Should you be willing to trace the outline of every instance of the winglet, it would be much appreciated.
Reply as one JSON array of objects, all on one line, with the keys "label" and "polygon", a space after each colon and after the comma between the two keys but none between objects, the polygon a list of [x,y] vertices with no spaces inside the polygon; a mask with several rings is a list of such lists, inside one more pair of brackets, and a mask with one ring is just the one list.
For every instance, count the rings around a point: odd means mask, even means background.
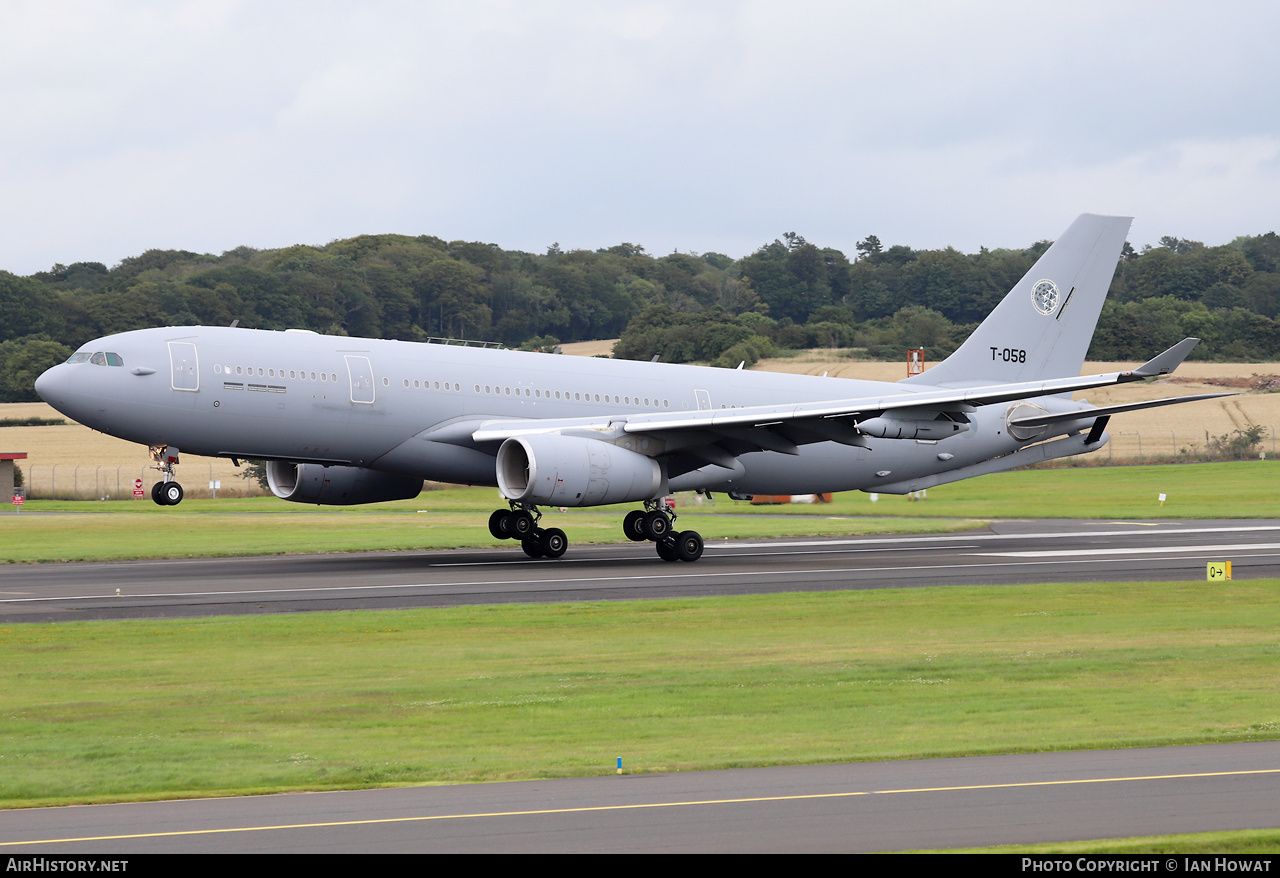
[{"label": "winglet", "polygon": [[1129,381],[1172,373],[1186,358],[1201,340],[1197,338],[1187,338],[1130,372],[1124,373],[1126,377],[1122,379]]}]

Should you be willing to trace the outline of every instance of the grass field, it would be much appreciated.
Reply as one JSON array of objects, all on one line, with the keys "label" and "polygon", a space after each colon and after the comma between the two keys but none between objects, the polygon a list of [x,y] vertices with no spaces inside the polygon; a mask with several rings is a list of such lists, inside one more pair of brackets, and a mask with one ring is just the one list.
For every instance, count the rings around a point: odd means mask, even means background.
[{"label": "grass field", "polygon": [[760,765],[1265,739],[1280,735],[1275,683],[1279,669],[1280,581],[1239,581],[1211,587],[1199,582],[890,590],[685,600],[15,626],[0,627],[4,708],[0,719],[0,806],[236,793],[606,774],[620,756],[629,771],[649,772]]},{"label": "grass field", "polygon": [[972,849],[954,849],[948,853],[971,853],[1065,855],[1093,854],[1098,855],[1131,855],[1148,853],[1200,855],[1249,854],[1256,853],[1273,854],[1280,849],[1280,830],[1263,830],[1201,833],[1060,843],[1029,846],[1002,846]]}]

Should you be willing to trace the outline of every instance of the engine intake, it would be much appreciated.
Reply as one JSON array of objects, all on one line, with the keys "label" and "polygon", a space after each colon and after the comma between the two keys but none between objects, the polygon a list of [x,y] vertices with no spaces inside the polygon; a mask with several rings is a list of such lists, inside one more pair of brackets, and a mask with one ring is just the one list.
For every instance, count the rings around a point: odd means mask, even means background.
[{"label": "engine intake", "polygon": [[661,466],[654,460],[641,454],[598,440],[555,434],[532,434],[509,438],[502,443],[497,456],[497,481],[503,496],[510,500],[539,504],[580,507],[647,500],[666,493],[667,483]]},{"label": "engine intake", "polygon": [[312,463],[299,464],[279,461],[267,461],[268,485],[275,496],[288,501],[329,505],[354,505],[414,498],[422,491],[422,479],[388,474],[358,467],[338,466],[324,466]]}]

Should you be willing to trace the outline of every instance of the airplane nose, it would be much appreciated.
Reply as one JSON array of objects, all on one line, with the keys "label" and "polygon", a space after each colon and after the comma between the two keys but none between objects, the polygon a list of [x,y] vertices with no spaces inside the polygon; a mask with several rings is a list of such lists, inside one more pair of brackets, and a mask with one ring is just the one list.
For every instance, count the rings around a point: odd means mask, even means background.
[{"label": "airplane nose", "polygon": [[59,364],[43,372],[34,382],[34,387],[37,393],[43,400],[56,408],[65,403],[65,393],[67,378],[63,364]]}]

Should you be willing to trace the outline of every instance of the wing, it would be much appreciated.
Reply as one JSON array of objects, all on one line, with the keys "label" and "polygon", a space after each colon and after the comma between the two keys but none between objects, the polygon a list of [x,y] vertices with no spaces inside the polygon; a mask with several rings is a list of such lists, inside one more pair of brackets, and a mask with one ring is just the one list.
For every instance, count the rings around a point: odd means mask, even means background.
[{"label": "wing", "polygon": [[[634,414],[608,417],[552,420],[495,420],[482,423],[470,434],[474,442],[489,443],[531,433],[564,433],[613,440],[629,434],[651,439],[645,453],[651,456],[678,455],[686,460],[674,461],[673,474],[709,464],[732,468],[737,455],[763,450],[796,455],[800,445],[826,441],[865,446],[867,436],[908,439],[938,439],[968,430],[968,414],[982,406],[1136,381],[1173,372],[1200,340],[1188,338],[1134,370],[1077,377],[967,388],[945,389],[893,384],[899,392],[886,396],[676,413]],[[1057,420],[1080,420],[1126,410],[1209,398],[1203,395],[1072,413]]]}]

